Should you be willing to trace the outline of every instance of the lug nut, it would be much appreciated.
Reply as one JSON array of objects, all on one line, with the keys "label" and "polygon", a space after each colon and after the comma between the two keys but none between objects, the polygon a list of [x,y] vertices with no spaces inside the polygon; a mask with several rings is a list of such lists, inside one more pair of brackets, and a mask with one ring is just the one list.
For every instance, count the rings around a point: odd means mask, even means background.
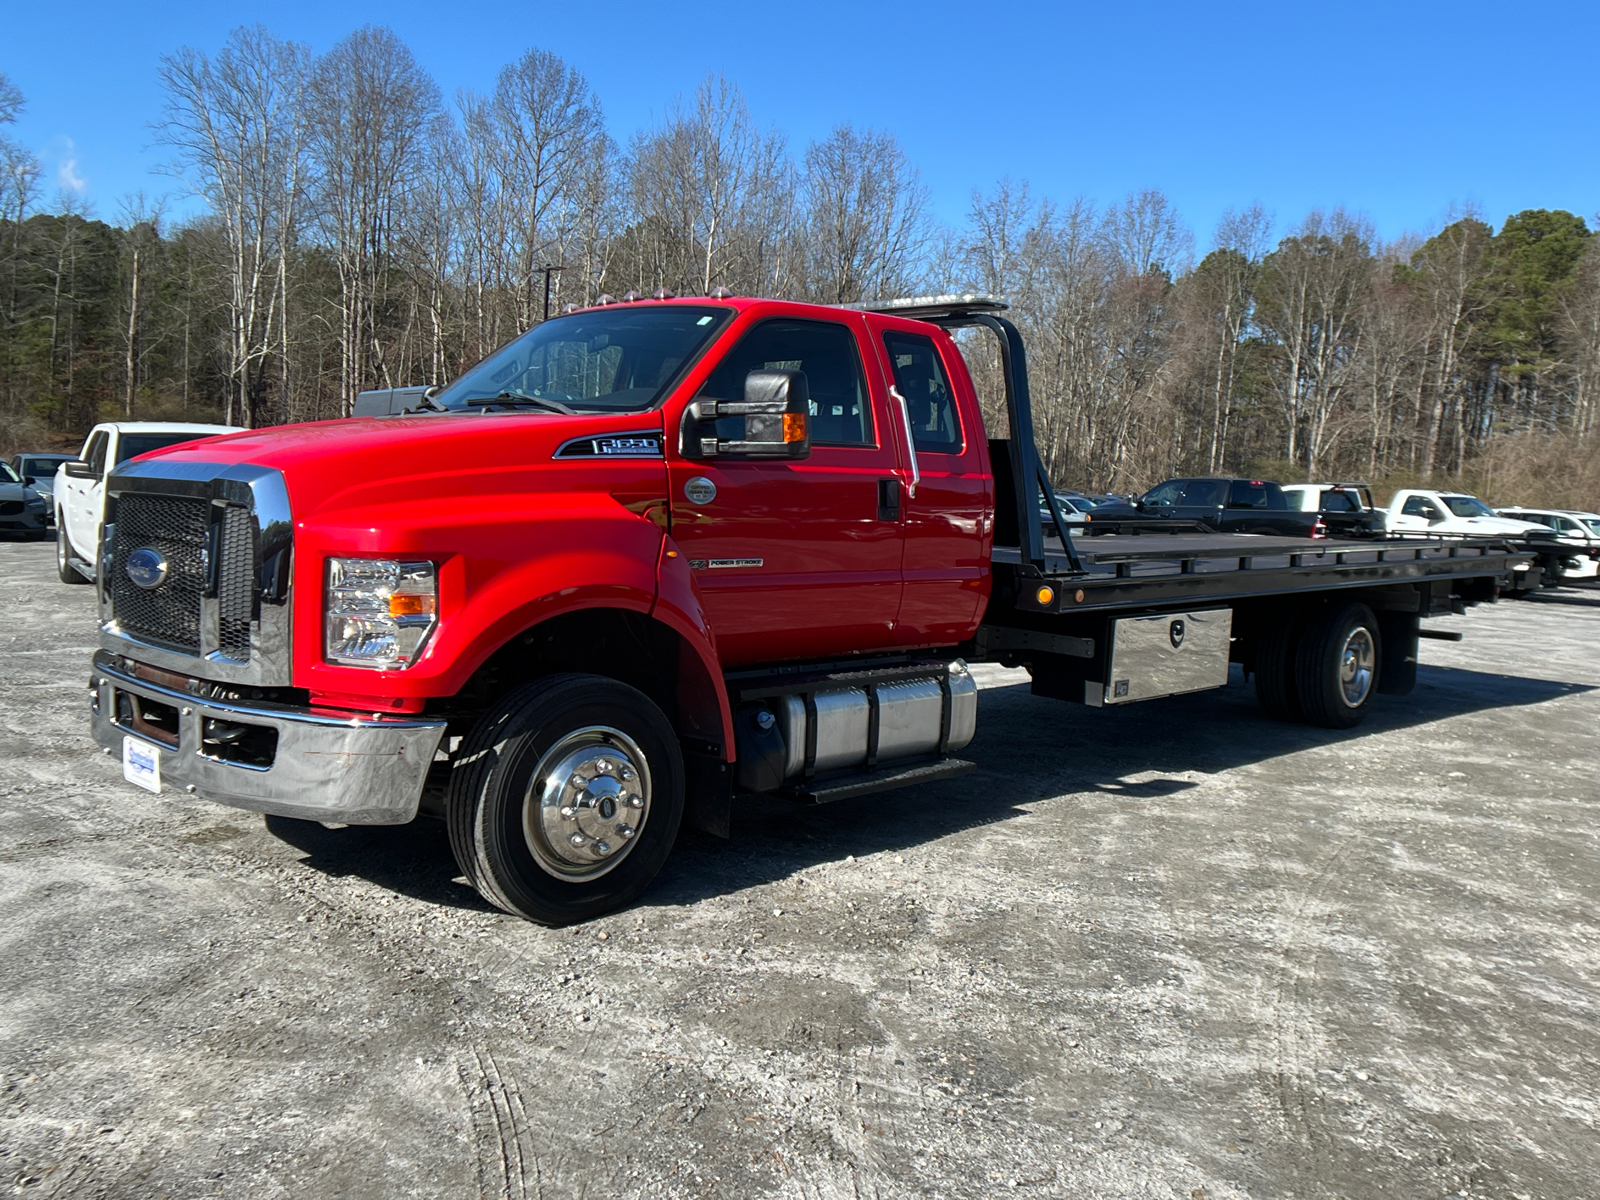
[{"label": "lug nut", "polygon": [[595,762],[595,768],[598,773],[603,775],[611,773],[614,769],[613,764],[608,760],[602,759]]},{"label": "lug nut", "polygon": [[568,780],[569,785],[575,788],[583,788],[586,782],[580,773],[574,772]]},{"label": "lug nut", "polygon": [[567,806],[562,806],[559,811],[562,817],[568,819],[573,819],[576,811],[571,805]]},{"label": "lug nut", "polygon": [[644,806],[644,801],[641,796],[635,795],[629,797],[627,802],[630,808],[639,809]]},{"label": "lug nut", "polygon": [[580,847],[584,845],[587,840],[583,834],[579,833],[575,833],[569,836],[569,842],[575,847]]},{"label": "lug nut", "polygon": [[632,827],[625,825],[619,825],[617,828],[617,833],[624,838],[630,838],[634,835],[635,831]]},{"label": "lug nut", "polygon": [[601,841],[596,844],[595,851],[601,855],[606,855],[610,853],[612,848],[609,842]]},{"label": "lug nut", "polygon": [[632,768],[624,766],[621,771],[620,776],[624,781],[633,780],[636,774]]}]

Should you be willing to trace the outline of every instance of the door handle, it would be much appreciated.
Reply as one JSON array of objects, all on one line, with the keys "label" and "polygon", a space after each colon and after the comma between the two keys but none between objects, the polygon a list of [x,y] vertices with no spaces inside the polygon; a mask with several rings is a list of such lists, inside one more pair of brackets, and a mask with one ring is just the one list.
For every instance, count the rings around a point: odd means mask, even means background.
[{"label": "door handle", "polygon": [[900,480],[896,478],[878,479],[878,519],[882,521],[898,521],[900,516],[900,505],[899,498]]},{"label": "door handle", "polygon": [[910,479],[908,485],[908,497],[914,498],[920,479],[920,472],[917,460],[913,429],[907,401],[895,386],[890,385],[889,394],[897,403],[906,440],[910,464]]}]

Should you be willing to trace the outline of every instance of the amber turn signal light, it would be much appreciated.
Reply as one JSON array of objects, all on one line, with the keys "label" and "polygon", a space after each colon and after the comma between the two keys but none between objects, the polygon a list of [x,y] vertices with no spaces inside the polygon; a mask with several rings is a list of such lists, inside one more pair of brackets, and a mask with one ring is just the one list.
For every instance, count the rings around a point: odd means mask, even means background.
[{"label": "amber turn signal light", "polygon": [[799,443],[807,440],[807,415],[803,413],[784,413],[783,418],[783,434],[785,443]]},{"label": "amber turn signal light", "polygon": [[389,615],[393,617],[434,614],[437,610],[437,600],[435,595],[415,593],[396,593],[389,596]]},{"label": "amber turn signal light", "polygon": [[1039,605],[1044,606],[1049,606],[1054,600],[1055,594],[1052,588],[1048,586],[1040,586],[1036,593],[1036,599]]}]

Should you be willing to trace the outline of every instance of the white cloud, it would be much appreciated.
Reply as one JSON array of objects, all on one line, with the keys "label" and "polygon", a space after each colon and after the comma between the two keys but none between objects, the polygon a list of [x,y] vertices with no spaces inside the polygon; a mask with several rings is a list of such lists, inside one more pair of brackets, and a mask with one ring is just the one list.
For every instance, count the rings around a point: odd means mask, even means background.
[{"label": "white cloud", "polygon": [[87,190],[87,181],[79,174],[75,143],[72,138],[60,138],[65,147],[58,157],[57,176],[59,186],[65,190],[81,193]]}]

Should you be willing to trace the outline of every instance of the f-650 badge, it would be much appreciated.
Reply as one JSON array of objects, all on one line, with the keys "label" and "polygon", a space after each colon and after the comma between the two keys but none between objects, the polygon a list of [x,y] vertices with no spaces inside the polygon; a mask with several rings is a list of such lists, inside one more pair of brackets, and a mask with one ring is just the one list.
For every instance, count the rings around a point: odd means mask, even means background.
[{"label": "f-650 badge", "polygon": [[555,458],[615,457],[660,457],[662,453],[662,441],[660,433],[648,432],[628,433],[575,439],[564,444],[557,450]]}]

